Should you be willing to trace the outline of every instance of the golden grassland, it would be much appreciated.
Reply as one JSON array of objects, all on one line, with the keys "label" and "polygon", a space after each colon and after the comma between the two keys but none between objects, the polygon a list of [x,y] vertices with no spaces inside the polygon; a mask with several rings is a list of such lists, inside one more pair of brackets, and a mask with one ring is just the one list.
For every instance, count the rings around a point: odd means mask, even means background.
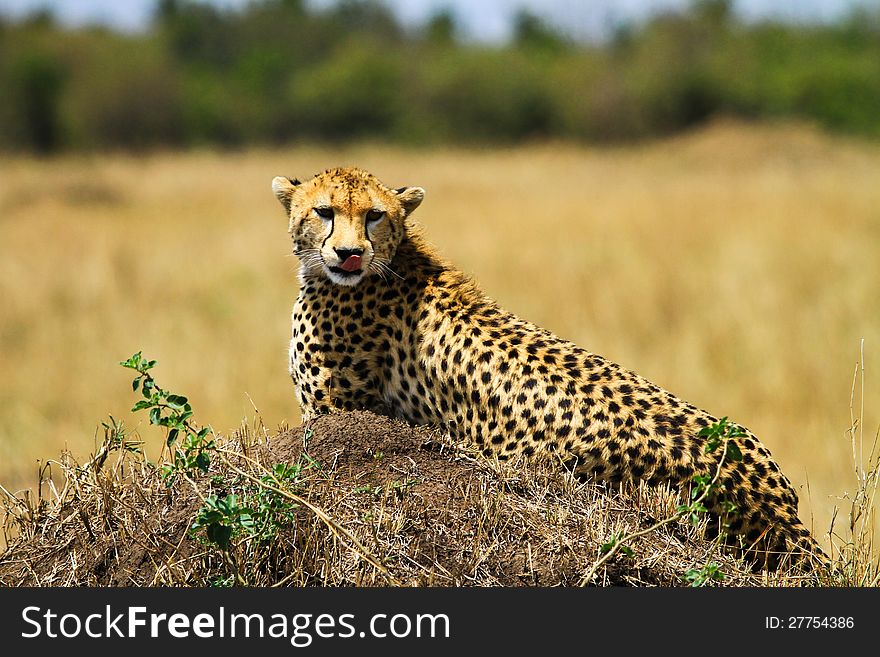
[{"label": "golden grassland", "polygon": [[[495,150],[411,150],[372,145],[217,153],[199,152],[0,159],[0,483],[12,490],[35,485],[38,459],[54,458],[64,446],[83,458],[94,448],[96,428],[109,413],[138,429],[157,455],[160,433],[127,412],[135,399],[120,360],[139,350],[160,362],[155,376],[164,387],[189,396],[199,420],[225,432],[260,415],[267,427],[299,422],[286,366],[289,313],[298,285],[283,212],[269,189],[273,175],[305,176],[338,163],[363,166],[391,185],[417,184],[428,192],[417,218],[431,240],[507,308],[645,376],[718,416],[726,415],[753,430],[769,447],[802,493],[801,515],[823,544],[836,507],[838,532],[845,530],[856,481],[850,430],[854,366],[864,337],[866,361],[863,463],[876,437],[880,391],[880,164],[880,146],[833,138],[801,126],[749,126],[720,123],[693,134],[645,145],[600,149],[548,144]],[[860,416],[862,380],[855,387],[854,414]]]}]

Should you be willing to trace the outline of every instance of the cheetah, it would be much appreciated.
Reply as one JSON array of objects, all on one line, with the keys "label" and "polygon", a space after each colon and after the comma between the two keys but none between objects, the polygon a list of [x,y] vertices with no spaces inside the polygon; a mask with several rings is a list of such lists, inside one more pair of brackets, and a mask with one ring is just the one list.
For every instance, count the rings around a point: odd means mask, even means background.
[{"label": "cheetah", "polygon": [[425,196],[420,187],[388,188],[369,172],[356,168],[331,168],[305,181],[276,176],[271,187],[287,213],[294,254],[300,259],[300,292],[293,308],[289,368],[304,419],[337,410],[368,409],[419,424],[439,425],[454,439],[470,444],[487,456],[505,460],[516,456],[557,458],[581,477],[613,482],[641,481],[687,487],[695,475],[716,473],[723,492],[709,499],[710,512],[754,559],[772,567],[773,555],[791,555],[799,561],[824,564],[827,558],[797,516],[798,495],[765,446],[748,430],[734,440],[742,459],[725,460],[707,449],[701,430],[716,423],[716,418],[634,373],[506,311],[484,294],[473,280],[440,257],[409,220]]}]

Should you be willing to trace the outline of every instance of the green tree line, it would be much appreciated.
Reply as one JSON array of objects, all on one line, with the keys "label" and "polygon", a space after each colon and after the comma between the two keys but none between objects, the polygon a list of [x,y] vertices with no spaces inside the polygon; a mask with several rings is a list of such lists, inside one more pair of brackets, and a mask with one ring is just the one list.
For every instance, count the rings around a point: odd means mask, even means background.
[{"label": "green tree line", "polygon": [[832,24],[805,26],[768,22],[747,24],[736,17],[728,0],[697,0],[687,11],[661,14],[641,25],[620,27],[606,44],[579,43],[559,35],[532,14],[519,13],[511,42],[493,46],[461,40],[453,15],[442,11],[419,29],[405,29],[383,4],[360,0],[344,0],[326,9],[313,9],[302,0],[262,0],[237,11],[181,0],[160,0],[148,31],[130,34],[97,27],[74,29],[61,27],[47,12],[0,24],[0,150],[47,152],[82,149],[180,147],[206,144],[232,147],[310,141],[371,139],[415,143],[508,143],[526,139],[566,139],[600,142],[640,139],[686,129],[719,114],[753,118],[794,118],[811,120],[831,130],[880,137],[880,16],[863,12]]}]

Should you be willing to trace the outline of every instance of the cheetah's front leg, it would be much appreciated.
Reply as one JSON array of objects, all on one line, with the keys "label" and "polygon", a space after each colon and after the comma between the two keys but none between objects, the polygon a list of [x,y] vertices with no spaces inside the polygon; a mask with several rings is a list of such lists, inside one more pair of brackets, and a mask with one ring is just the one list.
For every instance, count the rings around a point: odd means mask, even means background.
[{"label": "cheetah's front leg", "polygon": [[291,342],[289,368],[304,422],[318,415],[343,410],[363,409],[386,415],[391,415],[390,410],[380,396],[379,392],[380,386],[378,381],[364,378],[357,370],[363,368],[352,368],[344,357],[341,361],[326,357],[321,353],[308,354],[304,349],[299,349],[296,342]]}]

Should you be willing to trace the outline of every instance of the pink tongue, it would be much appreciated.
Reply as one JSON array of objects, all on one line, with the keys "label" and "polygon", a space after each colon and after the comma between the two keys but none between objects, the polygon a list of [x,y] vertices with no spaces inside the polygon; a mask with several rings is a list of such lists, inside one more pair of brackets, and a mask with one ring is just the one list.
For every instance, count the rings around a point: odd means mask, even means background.
[{"label": "pink tongue", "polygon": [[361,256],[355,255],[350,255],[341,265],[341,269],[348,272],[352,272],[360,269],[362,260]]}]

